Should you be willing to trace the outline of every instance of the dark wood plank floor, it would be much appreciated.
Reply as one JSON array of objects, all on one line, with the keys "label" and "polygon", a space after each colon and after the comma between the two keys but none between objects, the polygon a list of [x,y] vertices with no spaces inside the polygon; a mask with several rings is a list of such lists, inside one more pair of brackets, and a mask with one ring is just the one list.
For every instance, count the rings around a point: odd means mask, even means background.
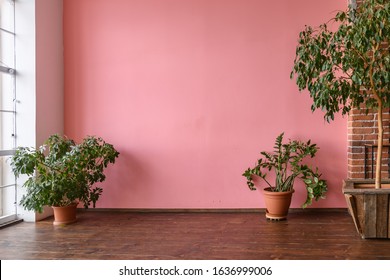
[{"label": "dark wood plank floor", "polygon": [[0,230],[0,259],[101,259],[105,260],[114,259],[118,260],[131,259],[182,259],[186,260],[197,259],[205,260],[266,259],[297,259],[301,260],[314,259],[328,260],[339,259],[390,259],[390,240],[364,240],[356,233],[352,220],[347,211],[298,211],[289,214],[288,220],[280,222],[273,222],[265,220],[263,213],[139,213],[119,211],[81,211],[77,223],[61,227],[53,227],[51,218],[35,223],[22,223]]}]

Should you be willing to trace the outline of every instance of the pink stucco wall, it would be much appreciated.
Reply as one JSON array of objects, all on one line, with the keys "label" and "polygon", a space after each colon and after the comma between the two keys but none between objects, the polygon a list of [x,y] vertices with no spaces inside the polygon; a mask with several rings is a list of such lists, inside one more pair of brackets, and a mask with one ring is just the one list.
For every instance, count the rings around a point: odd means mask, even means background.
[{"label": "pink stucco wall", "polygon": [[[314,1],[310,0],[282,0],[276,1],[250,0],[65,0],[64,4],[65,134],[78,140],[89,134],[99,135],[116,146],[121,154],[116,164],[108,169],[102,198],[97,207],[112,208],[255,208],[264,207],[260,193],[249,191],[241,174],[249,166],[254,164],[260,151],[272,149],[275,137],[283,130],[289,138],[312,139],[321,149],[315,161],[330,184],[328,197],[312,207],[345,207],[341,190],[341,180],[346,177],[347,158],[346,143],[346,120],[340,117],[330,124],[325,123],[321,112],[312,113],[310,109],[311,101],[307,94],[299,94],[294,82],[289,77],[293,61],[298,32],[307,24],[319,24],[331,17],[336,9],[345,9],[347,0]],[[298,186],[291,207],[299,207],[305,200],[304,190]]]}]

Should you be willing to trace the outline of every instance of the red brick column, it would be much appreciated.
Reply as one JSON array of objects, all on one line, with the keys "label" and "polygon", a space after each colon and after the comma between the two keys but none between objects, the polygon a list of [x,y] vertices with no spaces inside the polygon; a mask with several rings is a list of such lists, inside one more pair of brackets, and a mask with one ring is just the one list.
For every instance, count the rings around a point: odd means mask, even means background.
[{"label": "red brick column", "polygon": [[[365,109],[360,110],[355,109],[350,112],[348,119],[348,178],[353,179],[361,179],[365,178],[365,172],[364,168],[365,164],[365,145],[367,145],[368,156],[366,162],[366,170],[369,178],[375,178],[375,174],[372,174],[371,165],[372,162],[371,157],[371,152],[372,148],[370,145],[377,145],[377,114],[375,111],[369,110],[367,115]],[[389,127],[390,121],[390,109],[385,109],[383,115],[384,137],[384,145],[389,145],[390,131]],[[382,174],[382,178],[389,178],[388,169],[389,171],[389,148],[383,148]],[[375,149],[374,154],[374,166],[375,164]]]}]

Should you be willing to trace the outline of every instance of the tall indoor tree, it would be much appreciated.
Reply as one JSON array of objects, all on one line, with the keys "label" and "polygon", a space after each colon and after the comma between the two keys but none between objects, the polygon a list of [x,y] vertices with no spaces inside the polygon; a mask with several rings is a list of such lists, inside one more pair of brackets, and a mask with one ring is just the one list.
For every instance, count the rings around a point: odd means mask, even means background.
[{"label": "tall indoor tree", "polygon": [[349,113],[352,108],[359,108],[374,109],[378,115],[377,121],[378,131],[378,146],[376,159],[375,188],[381,188],[381,170],[383,139],[383,110],[390,107],[390,56],[389,52],[390,26],[390,0],[364,0],[357,8],[351,5],[347,10],[338,12],[334,18],[316,28],[308,26],[300,33],[291,78],[296,77],[296,82],[300,91],[307,89],[313,101],[312,110],[321,109],[325,112],[325,117],[327,121],[333,120],[335,113],[340,112],[344,115]]}]

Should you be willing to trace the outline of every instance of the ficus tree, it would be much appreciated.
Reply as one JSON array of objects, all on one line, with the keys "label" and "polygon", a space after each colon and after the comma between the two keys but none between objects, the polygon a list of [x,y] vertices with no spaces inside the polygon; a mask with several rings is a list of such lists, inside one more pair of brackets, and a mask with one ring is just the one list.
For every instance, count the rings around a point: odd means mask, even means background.
[{"label": "ficus tree", "polygon": [[375,188],[381,188],[381,170],[383,139],[383,110],[390,107],[390,56],[389,52],[390,26],[390,0],[366,0],[356,8],[351,6],[345,11],[340,11],[328,22],[317,27],[305,26],[304,30],[300,32],[291,78],[295,78],[300,91],[307,89],[313,101],[311,110],[322,109],[328,122],[334,119],[334,115],[339,111],[343,115],[348,114],[352,108],[362,108],[371,109],[377,112],[378,142],[375,176]]}]

